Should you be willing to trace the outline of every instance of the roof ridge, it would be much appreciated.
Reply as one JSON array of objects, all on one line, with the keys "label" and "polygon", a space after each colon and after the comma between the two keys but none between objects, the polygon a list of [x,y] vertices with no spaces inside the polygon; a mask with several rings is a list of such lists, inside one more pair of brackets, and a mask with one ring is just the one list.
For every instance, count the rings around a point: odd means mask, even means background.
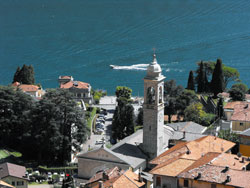
[{"label": "roof ridge", "polygon": [[126,171],[123,175],[130,181],[138,187],[140,187],[126,175]]}]

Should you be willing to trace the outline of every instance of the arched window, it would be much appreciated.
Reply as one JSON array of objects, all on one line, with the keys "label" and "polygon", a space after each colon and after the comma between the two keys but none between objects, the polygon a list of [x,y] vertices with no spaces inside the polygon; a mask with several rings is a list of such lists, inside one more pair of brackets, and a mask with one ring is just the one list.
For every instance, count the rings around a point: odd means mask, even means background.
[{"label": "arched window", "polygon": [[163,101],[163,97],[162,86],[160,86],[159,91],[159,103],[162,103]]},{"label": "arched window", "polygon": [[147,91],[147,100],[148,104],[154,104],[155,102],[155,89],[153,87],[149,87]]}]

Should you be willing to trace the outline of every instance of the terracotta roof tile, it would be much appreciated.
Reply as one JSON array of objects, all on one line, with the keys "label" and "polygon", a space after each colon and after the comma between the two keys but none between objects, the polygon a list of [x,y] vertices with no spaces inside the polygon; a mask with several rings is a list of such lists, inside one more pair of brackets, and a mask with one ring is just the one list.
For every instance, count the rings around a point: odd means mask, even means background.
[{"label": "terracotta roof tile", "polygon": [[109,178],[110,179],[120,176],[124,171],[122,171],[117,167],[113,167],[115,168],[107,169],[105,170],[98,173],[97,173],[89,179],[86,183],[87,184],[102,180],[103,180],[103,173],[105,172]]},{"label": "terracotta roof tile", "polygon": [[182,142],[172,147],[168,150],[163,153],[157,157],[150,161],[150,164],[160,164],[165,162],[172,158],[177,157],[187,152],[188,150],[188,148],[186,146],[188,142]]},{"label": "terracotta roof tile", "polygon": [[161,165],[161,167],[157,167],[150,171],[150,173],[155,174],[167,176],[171,176],[174,177],[181,173],[184,170],[195,162],[194,160],[184,159],[180,158],[176,160],[165,165]]},{"label": "terracotta roof tile", "polygon": [[84,82],[78,81],[70,81],[64,84],[62,84],[61,83],[60,88],[66,89],[73,88],[83,89],[87,89],[89,88],[89,84]]},{"label": "terracotta roof tile", "polygon": [[[248,171],[242,171],[230,169],[230,167],[227,171],[225,167],[215,166],[207,164],[191,170],[187,171],[184,172],[178,175],[179,178],[191,179],[195,179],[199,181],[204,181],[212,183],[222,184],[240,187],[249,188],[250,186],[249,181],[250,183],[250,172]],[[230,176],[230,181],[227,182],[227,176]],[[198,177],[198,173],[202,174],[201,175],[198,179],[197,177]]]},{"label": "terracotta roof tile", "polygon": [[231,117],[231,120],[234,121],[250,121],[250,103],[243,103],[234,107],[234,111]]},{"label": "terracotta roof tile", "polygon": [[[172,115],[171,120],[171,122],[175,122],[179,120],[177,115]],[[168,115],[164,115],[164,121],[167,122],[168,122]],[[183,117],[180,117],[180,121],[184,120],[183,119]]]},{"label": "terracotta roof tile", "polygon": [[18,86],[18,88],[25,92],[34,92],[39,90],[39,87],[35,85],[32,85],[22,84]]},{"label": "terracotta roof tile", "polygon": [[143,182],[139,182],[139,179],[138,174],[135,173],[129,170],[127,170],[124,174],[119,177],[113,184],[113,188],[121,188],[125,187],[134,188],[142,187],[146,184]]},{"label": "terracotta roof tile", "polygon": [[[157,165],[165,162],[173,158],[181,157],[184,158],[188,159],[197,160],[204,155],[209,152],[217,152],[219,153],[226,152],[232,148],[235,144],[235,143],[213,136],[209,135],[210,136],[205,136],[201,138],[197,139],[193,141],[180,143],[174,146],[154,159],[150,161],[150,164],[157,164]],[[188,155],[187,151],[189,151]]]},{"label": "terracotta roof tile", "polygon": [[60,79],[71,79],[71,76],[60,76]]},{"label": "terracotta roof tile", "polygon": [[[227,153],[223,153],[221,154],[215,158],[211,162],[212,165],[226,167],[224,166],[228,166],[230,169],[241,170],[249,164],[249,161],[246,160],[247,157],[243,157],[245,156],[242,157],[245,158],[242,160],[242,158],[241,156],[240,158],[236,155],[235,155]],[[245,160],[244,161],[244,162],[242,161]]]},{"label": "terracotta roof tile", "polygon": [[20,85],[20,83],[19,82],[15,82],[11,85],[15,87],[16,87]]},{"label": "terracotta roof tile", "polygon": [[250,104],[250,103],[249,103],[242,101],[235,101],[231,102],[228,102],[224,107],[224,109],[232,109],[233,110],[238,107],[243,106],[243,108],[246,104]]}]

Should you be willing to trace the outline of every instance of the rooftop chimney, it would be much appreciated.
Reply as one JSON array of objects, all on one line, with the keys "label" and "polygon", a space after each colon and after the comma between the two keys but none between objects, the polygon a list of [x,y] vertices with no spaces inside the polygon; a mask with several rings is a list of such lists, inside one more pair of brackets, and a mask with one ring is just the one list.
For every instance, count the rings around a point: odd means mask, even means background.
[{"label": "rooftop chimney", "polygon": [[242,156],[242,161],[240,162],[244,163],[245,162],[245,158],[243,157]]},{"label": "rooftop chimney", "polygon": [[230,175],[227,175],[226,182],[225,180],[226,183],[231,181],[231,179]]},{"label": "rooftop chimney", "polygon": [[104,188],[103,181],[99,181],[99,188]]},{"label": "rooftop chimney", "polygon": [[102,176],[103,174],[103,180],[108,180],[109,178],[108,174],[104,171],[103,172]]},{"label": "rooftop chimney", "polygon": [[184,130],[183,132],[183,138],[185,138],[185,136],[186,132]]},{"label": "rooftop chimney", "polygon": [[201,178],[201,172],[198,172],[197,176],[194,178],[197,179]]}]

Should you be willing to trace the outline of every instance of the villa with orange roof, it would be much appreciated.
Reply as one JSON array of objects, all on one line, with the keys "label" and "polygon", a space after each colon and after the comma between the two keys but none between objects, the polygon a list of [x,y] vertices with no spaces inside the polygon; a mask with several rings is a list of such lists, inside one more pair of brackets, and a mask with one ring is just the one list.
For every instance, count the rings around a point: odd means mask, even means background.
[{"label": "villa with orange roof", "polygon": [[59,81],[59,87],[62,89],[67,89],[72,93],[73,93],[75,99],[78,100],[83,100],[85,104],[86,103],[91,104],[93,100],[92,98],[91,91],[91,85],[88,83],[83,82],[79,81],[74,81],[73,77],[71,76],[59,76],[58,83]]},{"label": "villa with orange roof", "polygon": [[22,84],[18,82],[14,82],[12,85],[13,87],[21,90],[25,93],[26,93],[31,96],[39,99],[40,98],[45,94],[45,91],[41,88],[39,86],[35,85]]}]

